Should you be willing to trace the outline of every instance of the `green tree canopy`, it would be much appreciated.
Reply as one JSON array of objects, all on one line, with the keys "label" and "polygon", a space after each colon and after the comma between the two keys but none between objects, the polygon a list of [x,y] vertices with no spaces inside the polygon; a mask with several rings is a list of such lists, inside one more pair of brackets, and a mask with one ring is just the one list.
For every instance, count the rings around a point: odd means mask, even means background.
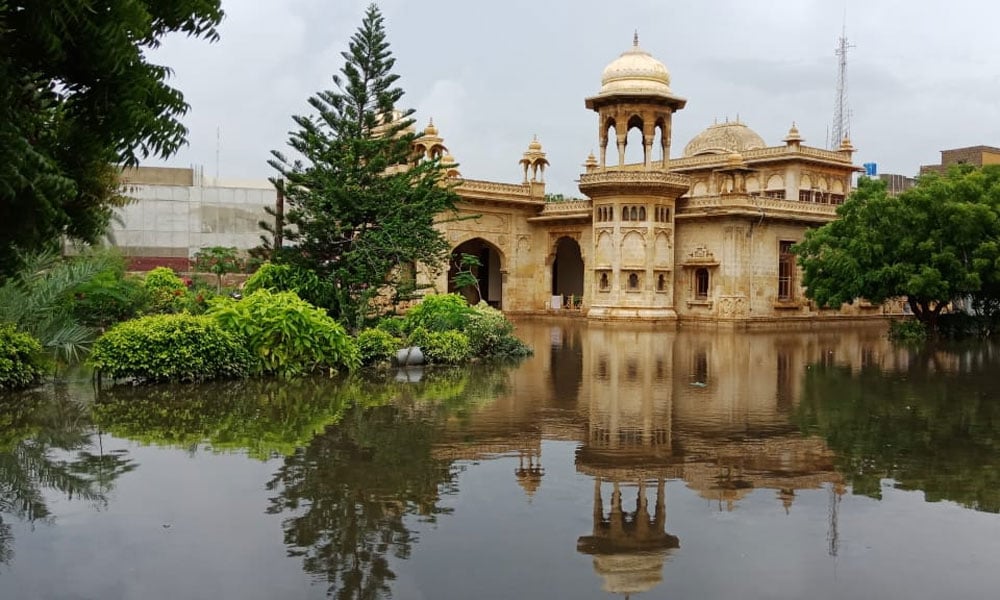
[{"label": "green tree canopy", "polygon": [[285,222],[290,226],[283,234],[295,247],[275,258],[304,264],[333,285],[334,291],[327,307],[334,316],[357,328],[373,312],[374,299],[384,294],[401,295],[413,289],[412,267],[416,262],[439,267],[444,261],[449,245],[434,225],[438,214],[453,209],[456,196],[443,182],[444,173],[438,160],[413,160],[412,110],[398,111],[404,91],[396,85],[399,76],[392,73],[394,63],[378,7],[371,5],[343,55],[345,64],[333,79],[336,89],[319,92],[308,100],[316,115],[293,117],[299,129],[291,134],[289,145],[296,155],[290,158],[275,150],[270,163],[285,180]]},{"label": "green tree canopy", "polygon": [[804,241],[796,246],[808,296],[825,306],[837,306],[862,298],[878,303],[894,297],[905,297],[917,318],[933,326],[940,311],[951,301],[969,296],[981,299],[996,295],[1000,278],[1000,167],[970,168],[954,168],[946,176],[927,175],[920,178],[916,187],[896,197],[888,196],[883,181],[861,178],[857,191],[837,210],[838,219],[806,234]]},{"label": "green tree canopy", "polygon": [[146,52],[158,46],[163,36],[175,32],[211,40],[218,38],[215,28],[222,20],[221,0],[105,0],[97,4],[89,0],[0,0],[0,279],[17,268],[19,252],[39,250],[57,245],[62,235],[88,242],[97,241],[106,230],[112,211],[126,201],[119,193],[117,164],[134,165],[144,157],[170,157],[185,141],[186,129],[179,120],[189,108],[179,91],[165,84],[170,69],[148,62]]}]

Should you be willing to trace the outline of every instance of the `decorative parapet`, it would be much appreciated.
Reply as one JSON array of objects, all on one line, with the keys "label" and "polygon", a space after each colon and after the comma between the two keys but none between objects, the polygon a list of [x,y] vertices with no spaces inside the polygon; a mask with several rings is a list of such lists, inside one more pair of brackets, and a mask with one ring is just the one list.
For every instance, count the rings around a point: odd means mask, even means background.
[{"label": "decorative parapet", "polygon": [[[748,166],[755,162],[761,162],[779,159],[796,159],[809,158],[831,163],[835,163],[839,166],[851,166],[855,171],[862,168],[853,166],[850,156],[842,152],[804,146],[796,148],[790,148],[786,146],[777,146],[744,151],[741,156]],[[721,166],[726,164],[728,156],[723,154],[714,154],[672,159],[668,162],[667,168],[673,170],[682,170]],[[635,165],[636,169],[642,165]],[[626,168],[632,168],[631,164]]]},{"label": "decorative parapet", "polygon": [[600,169],[581,175],[579,182],[580,191],[593,197],[594,193],[623,192],[668,194],[672,192],[678,195],[687,191],[690,186],[690,179],[685,175],[659,170],[607,169]]},{"label": "decorative parapet", "polygon": [[540,214],[529,218],[528,221],[533,222],[562,220],[591,219],[593,209],[591,200],[574,200],[570,201],[566,201],[546,202],[544,207]]},{"label": "decorative parapet", "polygon": [[[469,179],[459,179],[456,184],[454,191],[465,200],[482,200],[515,204],[529,204],[541,206],[545,204],[544,199],[544,186],[535,185],[531,183],[511,184]],[[537,192],[541,189],[541,193]]]},{"label": "decorative parapet", "polygon": [[726,194],[714,196],[678,199],[675,218],[679,219],[729,215],[754,215],[762,217],[781,218],[823,223],[833,220],[836,216],[837,205],[777,199],[743,194]]}]

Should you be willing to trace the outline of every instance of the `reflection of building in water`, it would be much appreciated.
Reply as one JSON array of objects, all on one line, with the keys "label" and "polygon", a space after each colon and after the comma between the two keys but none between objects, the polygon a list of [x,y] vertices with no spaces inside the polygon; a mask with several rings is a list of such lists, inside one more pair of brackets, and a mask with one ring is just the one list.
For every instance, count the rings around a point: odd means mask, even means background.
[{"label": "reflection of building in water", "polygon": [[541,464],[541,453],[540,446],[537,450],[531,449],[526,452],[522,451],[518,454],[519,464],[515,471],[515,475],[519,484],[528,496],[529,498],[533,497],[540,485],[544,473],[544,469]]},{"label": "reflection of building in water", "polygon": [[[591,535],[578,537],[577,550],[593,556],[594,569],[604,578],[604,591],[626,594],[648,591],[661,582],[664,561],[670,551],[679,547],[679,538],[665,532],[666,523],[664,478],[655,478],[655,511],[650,515],[645,479],[640,479],[636,485],[627,487],[614,480],[612,484],[609,512],[605,516],[602,489],[602,479],[599,475],[594,482],[593,530]],[[628,511],[623,504],[623,487],[636,489],[635,511]]]},{"label": "reflection of building in water", "polygon": [[882,328],[804,333],[740,333],[724,330],[666,331],[581,322],[559,322],[547,327],[536,324],[518,331],[536,350],[536,356],[512,374],[508,392],[465,418],[448,422],[435,454],[440,458],[476,460],[500,454],[518,457],[512,479],[532,498],[544,477],[540,454],[542,439],[576,442],[575,470],[594,479],[592,532],[578,538],[578,551],[594,557],[593,564],[609,592],[634,593],[651,589],[663,579],[662,570],[680,540],[666,531],[666,481],[679,480],[702,497],[718,503],[720,510],[734,510],[753,490],[769,490],[767,497],[790,512],[802,490],[831,489],[831,548],[836,548],[836,505],[844,483],[834,466],[834,454],[820,438],[804,436],[792,422],[810,364],[830,364],[849,369],[877,366],[890,368],[900,355],[892,351]]},{"label": "reflection of building in water", "polygon": [[[594,568],[603,579],[605,591],[626,594],[648,591],[661,582],[664,563],[670,551],[679,547],[679,538],[666,532],[665,481],[682,475],[682,469],[673,451],[671,387],[672,372],[670,347],[661,343],[668,338],[648,331],[624,331],[607,328],[589,329],[584,350],[584,393],[580,408],[587,420],[586,433],[576,453],[576,470],[594,478],[593,529],[591,535],[578,538],[578,551],[594,556]],[[606,515],[602,487],[605,483],[610,484],[610,507]],[[654,509],[650,515],[647,488],[655,486]],[[634,511],[627,510],[625,496],[631,496],[634,490]]]}]

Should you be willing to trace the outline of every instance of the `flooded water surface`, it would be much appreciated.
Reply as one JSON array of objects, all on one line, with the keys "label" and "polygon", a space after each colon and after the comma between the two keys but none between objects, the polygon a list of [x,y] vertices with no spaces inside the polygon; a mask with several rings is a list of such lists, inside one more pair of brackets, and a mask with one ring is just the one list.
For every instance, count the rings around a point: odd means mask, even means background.
[{"label": "flooded water surface", "polygon": [[93,390],[85,380],[0,398],[0,599],[381,598],[419,599],[594,598],[995,598],[1000,582],[1000,354],[993,345],[917,349],[893,347],[880,329],[768,333],[641,329],[574,322],[526,321],[517,330],[536,352],[520,364],[368,374],[341,381],[320,379]]}]

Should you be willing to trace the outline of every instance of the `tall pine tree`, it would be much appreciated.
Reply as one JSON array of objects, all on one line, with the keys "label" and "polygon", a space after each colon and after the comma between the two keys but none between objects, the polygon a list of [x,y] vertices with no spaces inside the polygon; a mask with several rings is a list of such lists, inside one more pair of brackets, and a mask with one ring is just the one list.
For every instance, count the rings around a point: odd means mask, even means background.
[{"label": "tall pine tree", "polygon": [[360,28],[351,38],[340,75],[332,76],[336,89],[319,92],[307,101],[317,114],[293,117],[299,129],[290,134],[289,146],[299,155],[295,159],[273,150],[270,163],[284,179],[286,238],[294,246],[277,255],[278,260],[288,260],[315,271],[332,289],[326,306],[336,318],[356,328],[375,313],[377,298],[397,295],[412,284],[412,265],[419,263],[433,267],[443,264],[448,250],[447,242],[434,225],[439,214],[453,210],[457,197],[444,183],[444,172],[438,160],[414,160],[413,110],[398,110],[404,91],[396,85],[399,77],[391,72],[395,62],[387,43],[383,17],[375,4],[369,5]]}]

